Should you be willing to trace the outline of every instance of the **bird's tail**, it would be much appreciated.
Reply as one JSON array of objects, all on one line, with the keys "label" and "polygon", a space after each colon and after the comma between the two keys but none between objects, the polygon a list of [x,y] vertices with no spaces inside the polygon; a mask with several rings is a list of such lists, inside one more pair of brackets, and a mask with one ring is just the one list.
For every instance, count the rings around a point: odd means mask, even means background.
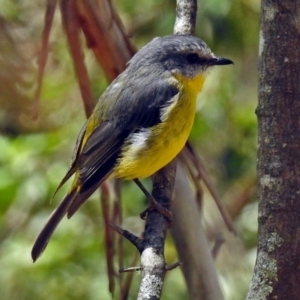
[{"label": "bird's tail", "polygon": [[71,190],[71,192],[66,195],[59,205],[53,212],[49,218],[47,222],[37,237],[34,243],[34,245],[32,249],[31,254],[34,263],[37,259],[42,253],[46,247],[54,231],[62,219],[66,214],[70,205],[78,193],[78,189],[74,189],[76,190]]},{"label": "bird's tail", "polygon": [[[112,173],[119,154],[120,147],[116,147],[114,151],[110,151],[109,155],[106,156],[104,161],[100,163],[100,167],[95,168],[95,166],[89,167],[96,170],[93,172],[88,172],[89,176],[82,179],[80,171],[75,171],[74,164],[62,181],[59,187],[75,172],[75,176],[69,193],[65,196],[57,208],[53,212],[42,230],[39,234],[36,239],[31,253],[33,261],[36,261],[45,249],[54,231],[62,219],[65,215],[69,218],[77,211],[80,206],[84,204],[87,200],[108,176]],[[121,143],[120,139],[119,143]]]},{"label": "bird's tail", "polygon": [[66,214],[68,218],[72,217],[74,213],[78,210],[102,183],[109,175],[113,171],[108,171],[103,174],[97,173],[96,175],[97,180],[92,180],[84,184],[80,185],[78,183],[78,176],[76,173],[71,190],[63,199],[57,208],[53,212],[49,218],[45,225],[37,237],[34,243],[31,254],[33,261],[35,262],[45,249],[53,233],[58,225],[62,219]]}]

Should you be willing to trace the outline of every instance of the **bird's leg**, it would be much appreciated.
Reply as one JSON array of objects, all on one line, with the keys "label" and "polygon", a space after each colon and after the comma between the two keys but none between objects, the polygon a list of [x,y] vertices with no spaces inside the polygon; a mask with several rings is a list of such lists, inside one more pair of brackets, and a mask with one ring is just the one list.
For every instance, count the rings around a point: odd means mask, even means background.
[{"label": "bird's leg", "polygon": [[156,201],[154,197],[150,194],[144,186],[139,179],[135,178],[134,181],[137,185],[142,191],[148,199],[150,203],[150,206],[144,211],[140,214],[140,215],[142,219],[146,219],[147,215],[147,214],[150,210],[154,210],[154,209],[158,211],[163,215],[164,215],[169,223],[169,224],[171,227],[173,223],[173,219],[172,212],[168,209],[166,208]]}]

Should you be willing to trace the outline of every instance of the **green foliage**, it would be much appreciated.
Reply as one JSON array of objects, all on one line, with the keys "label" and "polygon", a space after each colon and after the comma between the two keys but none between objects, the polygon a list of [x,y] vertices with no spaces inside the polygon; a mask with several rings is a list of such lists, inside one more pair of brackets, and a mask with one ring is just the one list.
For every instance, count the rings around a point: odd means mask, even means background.
[{"label": "green foliage", "polygon": [[[30,108],[35,88],[36,68],[35,61],[43,24],[44,7],[36,2],[0,1],[0,9],[6,21],[7,36],[2,32],[0,42],[0,68],[0,85],[2,92],[0,96],[0,153],[0,275],[1,299],[110,299],[107,287],[106,263],[104,254],[103,225],[98,195],[94,195],[80,211],[70,220],[63,220],[43,256],[34,264],[30,261],[30,250],[36,235],[53,209],[66,191],[68,184],[50,201],[54,190],[67,169],[77,134],[84,121],[83,109],[58,13],[56,17],[51,39],[50,54],[43,85],[39,120],[32,120]],[[201,1],[199,9],[196,34],[205,40],[217,55],[231,58],[236,66],[212,70],[199,99],[195,124],[190,139],[199,151],[216,186],[228,202],[234,197],[233,188],[255,177],[256,118],[254,112],[256,104],[256,75],[259,14],[259,0],[226,1],[216,0],[212,1]],[[114,2],[125,24],[139,47],[155,36],[171,34],[175,18],[175,1],[140,1],[138,6],[133,0],[121,0]],[[218,263],[222,284],[228,300],[242,299],[249,280],[256,229],[245,225],[256,223],[255,205],[250,204],[237,219],[238,230],[244,238],[245,246],[241,252],[251,259],[243,259],[243,267],[232,264],[230,270],[224,266],[227,259],[220,256]],[[145,207],[144,198],[135,185],[126,182],[122,189],[125,227],[140,234],[144,223],[137,216]],[[187,299],[183,277],[178,269],[167,275],[163,299]],[[90,53],[86,56],[94,94],[96,98],[104,89],[107,83]],[[167,259],[172,264],[177,256],[169,239],[166,248]],[[125,241],[126,264],[130,265],[135,249]],[[136,274],[130,299],[134,299],[139,281]],[[233,280],[237,271],[241,281]],[[17,65],[11,63],[16,60]]]}]

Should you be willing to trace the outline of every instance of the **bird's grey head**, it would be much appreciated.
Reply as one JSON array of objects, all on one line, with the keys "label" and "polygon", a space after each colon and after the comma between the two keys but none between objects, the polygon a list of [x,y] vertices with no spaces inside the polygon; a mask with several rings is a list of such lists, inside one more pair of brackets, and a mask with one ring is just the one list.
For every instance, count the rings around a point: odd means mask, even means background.
[{"label": "bird's grey head", "polygon": [[134,65],[135,68],[139,69],[139,66],[152,69],[158,68],[169,71],[173,73],[182,75],[189,78],[192,78],[206,71],[210,67],[216,65],[221,65],[234,64],[231,60],[215,56],[205,42],[198,38],[190,35],[168,35],[170,36],[160,37],[154,39],[140,50],[133,58],[130,62],[130,65]]}]

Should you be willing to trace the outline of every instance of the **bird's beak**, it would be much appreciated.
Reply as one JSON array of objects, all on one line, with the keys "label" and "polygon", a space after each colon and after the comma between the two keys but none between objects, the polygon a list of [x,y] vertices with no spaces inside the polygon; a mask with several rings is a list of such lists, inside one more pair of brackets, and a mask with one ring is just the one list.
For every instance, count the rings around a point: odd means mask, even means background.
[{"label": "bird's beak", "polygon": [[214,59],[213,57],[212,63],[211,61],[212,65],[225,65],[234,64],[233,61],[230,60],[225,58],[219,57],[215,57]]}]

